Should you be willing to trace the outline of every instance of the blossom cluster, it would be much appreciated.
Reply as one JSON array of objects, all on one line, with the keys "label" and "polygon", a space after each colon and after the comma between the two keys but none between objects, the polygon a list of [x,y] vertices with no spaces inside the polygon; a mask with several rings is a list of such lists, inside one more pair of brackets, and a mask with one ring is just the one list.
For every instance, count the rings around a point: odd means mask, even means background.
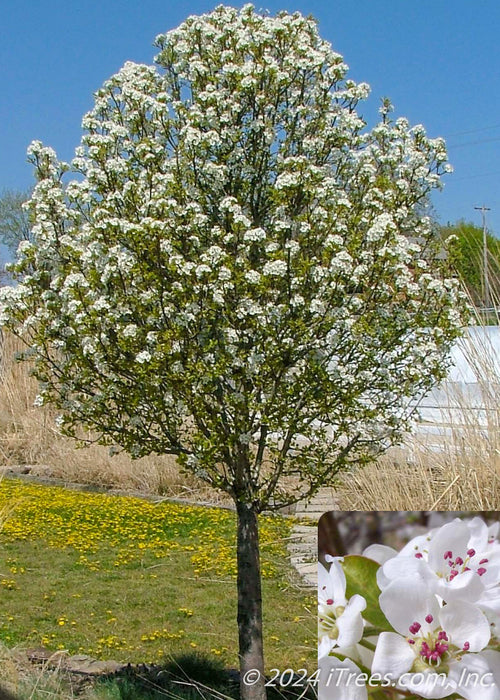
[{"label": "blossom cluster", "polygon": [[[389,687],[394,698],[397,692],[414,697],[443,698],[451,695],[455,698],[497,700],[500,696],[500,543],[497,539],[500,522],[489,526],[479,516],[471,519],[456,519],[410,540],[399,552],[385,545],[372,545],[363,552],[363,556],[329,557],[330,567],[319,566],[319,663],[324,674],[321,698],[368,699],[367,687],[376,687],[381,694]],[[352,679],[362,676],[367,683],[335,684],[331,687],[324,679],[329,674],[341,672],[348,669]]]}]

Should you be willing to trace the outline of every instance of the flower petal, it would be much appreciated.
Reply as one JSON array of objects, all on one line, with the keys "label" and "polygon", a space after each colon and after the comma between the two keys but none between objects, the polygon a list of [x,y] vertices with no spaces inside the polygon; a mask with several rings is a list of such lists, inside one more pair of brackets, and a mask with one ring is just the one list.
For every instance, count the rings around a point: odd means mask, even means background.
[{"label": "flower petal", "polygon": [[332,582],[330,578],[328,570],[324,566],[324,565],[318,562],[318,600],[321,602],[325,602],[329,599],[333,599],[333,589]]},{"label": "flower petal", "polygon": [[[394,629],[402,635],[407,636],[411,624],[415,621],[419,622],[424,632],[432,630],[436,628],[439,610],[439,606],[436,596],[432,594],[425,582],[420,578],[396,578],[384,589],[379,597],[379,604],[387,619]],[[425,618],[431,614],[433,619],[431,623],[426,623]]]},{"label": "flower petal", "polygon": [[339,633],[337,641],[340,647],[355,645],[361,639],[363,632],[363,620],[360,612],[366,608],[366,601],[362,596],[355,594],[349,601],[342,615],[337,618],[337,628]]},{"label": "flower petal", "polygon": [[407,674],[396,687],[412,692],[412,697],[416,696],[431,699],[443,698],[447,697],[456,690],[457,684],[455,680],[450,680],[446,674],[437,670],[429,670],[427,671]]},{"label": "flower petal", "polygon": [[449,572],[448,560],[444,558],[445,553],[451,551],[453,556],[463,556],[467,550],[470,537],[470,531],[467,524],[457,518],[453,521],[445,524],[433,535],[429,545],[428,564],[433,571],[445,574]]},{"label": "flower petal", "polygon": [[379,636],[377,643],[371,670],[373,674],[379,674],[395,680],[399,679],[402,675],[410,670],[415,660],[415,653],[405,639],[398,634],[391,632],[382,632]]},{"label": "flower petal", "polygon": [[489,621],[497,623],[500,615],[500,589],[497,587],[485,590],[475,603],[485,614],[488,617]]},{"label": "flower petal", "polygon": [[488,527],[482,518],[477,516],[466,522],[470,532],[470,538],[468,544],[468,549],[472,548],[478,552],[484,552],[488,547]]},{"label": "flower petal", "polygon": [[500,672],[500,653],[490,650],[486,650],[480,654],[467,654],[450,667],[449,677],[457,683],[457,690],[461,696],[467,700],[500,700],[500,693],[497,682]]},{"label": "flower petal", "polygon": [[481,651],[488,643],[491,637],[490,626],[486,617],[479,608],[473,605],[468,605],[462,601],[449,603],[439,610],[439,618],[442,627],[450,636],[453,644],[461,648],[468,642],[470,652],[476,652]]},{"label": "flower petal", "polygon": [[487,562],[482,565],[479,564],[480,559],[477,555],[474,559],[475,567],[482,566],[486,571],[480,578],[483,585],[487,588],[497,585],[500,581],[500,548],[496,546],[493,548],[485,551],[482,558],[487,558]]},{"label": "flower petal", "polygon": [[492,673],[494,682],[498,689],[500,689],[500,652],[490,649],[484,649],[479,656],[487,662],[489,670]]},{"label": "flower petal", "polygon": [[474,571],[465,571],[460,573],[450,580],[443,578],[436,578],[434,588],[435,592],[443,598],[447,602],[455,600],[472,601],[476,601],[483,593],[485,589],[480,576]]},{"label": "flower petal", "polygon": [[345,596],[346,590],[346,578],[341,565],[338,559],[334,559],[331,564],[328,574],[331,582],[332,597],[336,605],[346,605],[347,601]]},{"label": "flower petal", "polygon": [[377,583],[382,590],[393,580],[402,577],[408,579],[418,575],[421,578],[432,578],[433,574],[424,560],[415,558],[414,556],[399,556],[389,559],[381,566],[377,572]]},{"label": "flower petal", "polygon": [[375,561],[380,564],[384,564],[388,560],[396,556],[399,553],[391,547],[385,545],[379,544],[372,544],[363,551],[362,556],[369,558]]},{"label": "flower petal", "polygon": [[431,533],[427,533],[418,535],[413,538],[400,550],[399,555],[402,556],[409,556],[414,557],[417,552],[423,553],[428,551],[428,548],[431,537]]},{"label": "flower petal", "polygon": [[318,660],[328,655],[333,647],[336,645],[336,640],[331,639],[328,635],[323,635],[320,640],[318,644]]},{"label": "flower petal", "polygon": [[368,700],[367,688],[365,683],[360,683],[361,670],[349,659],[341,660],[332,656],[327,656],[322,658],[319,662],[318,700]]}]

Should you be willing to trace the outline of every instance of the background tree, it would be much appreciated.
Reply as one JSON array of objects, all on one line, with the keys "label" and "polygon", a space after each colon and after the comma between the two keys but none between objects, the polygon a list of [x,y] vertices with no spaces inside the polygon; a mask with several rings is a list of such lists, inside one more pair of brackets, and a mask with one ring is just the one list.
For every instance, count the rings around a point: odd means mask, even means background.
[{"label": "background tree", "polygon": [[[23,204],[29,200],[31,196],[31,190],[20,191],[4,189],[0,195],[0,244],[4,245],[7,249],[10,259],[14,258],[20,241],[32,241],[33,239],[28,212],[23,208]],[[2,270],[0,273],[0,278],[4,278],[6,273]]]},{"label": "background tree", "polygon": [[6,189],[0,194],[0,243],[6,246],[13,257],[16,253],[18,246],[21,241],[32,241],[33,237],[28,212],[23,208],[23,204],[29,200],[32,194],[31,190],[21,191]]},{"label": "background tree", "polygon": [[[464,220],[460,220],[454,224],[441,227],[441,235],[445,238],[452,236],[456,237],[453,245],[449,246],[450,262],[465,284],[473,302],[479,307],[483,307],[485,302],[483,249],[483,232],[482,228]],[[488,265],[490,293],[493,303],[498,305],[500,301],[500,240],[487,232]]]},{"label": "background tree", "polygon": [[[39,179],[30,205],[36,244],[22,244],[14,271],[22,277],[19,286],[3,291],[2,323],[25,339],[41,386],[39,402],[53,402],[61,411],[59,422],[66,434],[78,437],[81,425],[105,444],[118,445],[137,457],[153,452],[176,454],[182,466],[233,498],[237,509],[238,618],[241,673],[255,667],[263,674],[259,683],[241,688],[243,698],[264,698],[258,514],[310,497],[341,470],[367,462],[400,438],[408,423],[408,400],[444,375],[445,359],[459,326],[457,287],[435,260],[436,242],[429,218],[415,212],[447,168],[444,141],[428,139],[422,126],[410,128],[406,119],[390,120],[388,102],[383,105],[381,122],[370,132],[355,108],[368,93],[368,86],[345,79],[346,64],[319,36],[315,22],[296,13],[262,16],[246,5],[241,11],[221,6],[209,15],[188,18],[179,28],[157,38],[157,67],[128,63],[96,93],[95,108],[83,118],[84,135],[71,166],[58,161],[53,150],[33,142],[29,152]],[[68,170],[79,175],[65,185]]]}]

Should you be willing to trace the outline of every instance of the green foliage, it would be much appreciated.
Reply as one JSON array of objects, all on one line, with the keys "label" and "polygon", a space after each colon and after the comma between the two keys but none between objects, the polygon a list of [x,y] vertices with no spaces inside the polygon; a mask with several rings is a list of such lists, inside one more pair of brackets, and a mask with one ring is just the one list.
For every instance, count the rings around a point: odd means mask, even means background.
[{"label": "green foliage", "polygon": [[[466,286],[473,302],[479,306],[483,306],[485,301],[484,278],[484,262],[483,253],[484,249],[482,228],[464,220],[461,220],[454,224],[441,227],[441,234],[445,239],[451,236],[457,237],[453,244],[449,249],[449,256],[450,262]],[[491,300],[497,304],[500,299],[500,240],[487,232],[488,268]]]},{"label": "green foliage", "polygon": [[379,601],[380,589],[377,583],[376,575],[380,565],[376,562],[368,558],[357,555],[349,555],[344,558],[342,565],[346,578],[346,595],[349,600],[353,595],[358,594],[365,598],[367,604],[366,608],[363,612],[363,617],[378,630],[383,631],[394,631],[380,608]]}]

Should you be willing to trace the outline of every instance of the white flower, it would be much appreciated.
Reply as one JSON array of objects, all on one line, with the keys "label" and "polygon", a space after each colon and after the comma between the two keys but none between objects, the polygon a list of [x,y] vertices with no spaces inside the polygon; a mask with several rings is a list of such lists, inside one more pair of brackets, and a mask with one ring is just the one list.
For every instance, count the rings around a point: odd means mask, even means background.
[{"label": "white flower", "polygon": [[[447,602],[458,600],[472,602],[482,609],[498,614],[500,609],[500,545],[495,539],[498,523],[490,529],[481,518],[477,517],[469,521],[462,521],[458,518],[425,535],[421,535],[413,539],[398,553],[391,557],[389,552],[377,575],[378,584],[382,590],[393,580],[414,575],[419,576],[426,581],[429,588]],[[372,556],[377,556],[376,552],[381,553],[380,546],[376,551],[371,547]]]},{"label": "white flower", "polygon": [[245,275],[245,279],[251,284],[258,284],[260,280],[261,276],[260,273],[254,270],[249,270]]},{"label": "white flower", "polygon": [[282,277],[286,275],[288,267],[286,262],[282,260],[277,260],[268,262],[263,266],[262,272],[264,275]]},{"label": "white flower", "polygon": [[258,242],[262,241],[266,239],[266,232],[261,228],[255,228],[245,232],[243,239],[246,242]]},{"label": "white flower", "polygon": [[138,332],[137,326],[134,324],[129,324],[123,329],[123,333],[122,333],[124,337],[135,337],[137,334],[137,330]]},{"label": "white flower", "polygon": [[[468,672],[474,671],[478,663],[487,666],[487,660],[482,658],[480,653],[490,641],[490,626],[485,616],[478,608],[463,601],[454,601],[440,606],[439,597],[432,593],[423,579],[411,575],[406,578],[399,578],[391,582],[382,592],[379,598],[380,607],[396,632],[382,632],[379,636],[372,665],[372,673],[389,677],[400,687],[427,698],[442,698],[455,691],[469,698],[471,690],[462,687],[463,680]],[[498,699],[500,695],[496,689],[488,694],[481,694],[481,698]]]},{"label": "white flower", "polygon": [[355,644],[361,639],[363,632],[363,621],[361,613],[366,607],[366,600],[356,593],[348,602],[346,598],[346,578],[340,563],[338,559],[331,558],[331,565],[328,571],[322,564],[318,564],[318,635],[319,639],[318,656],[320,658],[328,654],[333,647],[349,647]]},{"label": "white flower", "polygon": [[141,351],[141,352],[137,354],[135,358],[136,362],[143,364],[149,362],[152,358],[152,356],[150,352],[146,351]]},{"label": "white flower", "polygon": [[195,273],[198,279],[200,279],[204,275],[211,272],[211,269],[209,265],[205,264],[201,264],[196,267]]}]

